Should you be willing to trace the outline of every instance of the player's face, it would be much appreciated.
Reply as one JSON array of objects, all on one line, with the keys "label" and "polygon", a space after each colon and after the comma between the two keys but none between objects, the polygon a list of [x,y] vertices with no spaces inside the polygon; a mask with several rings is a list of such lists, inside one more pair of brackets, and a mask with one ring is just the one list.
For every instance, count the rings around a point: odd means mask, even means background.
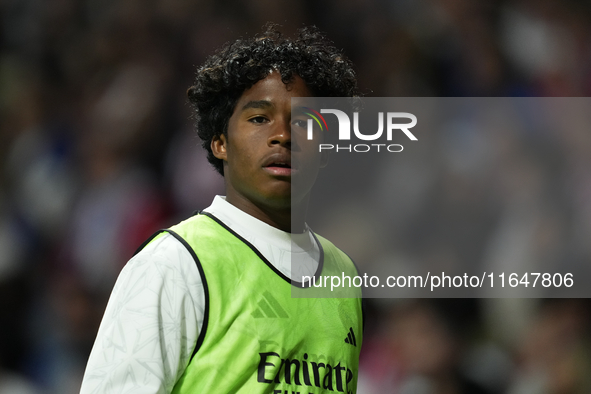
[{"label": "player's face", "polygon": [[228,201],[248,212],[248,205],[253,205],[262,210],[290,209],[292,203],[291,194],[292,179],[303,176],[309,186],[294,195],[293,205],[306,198],[315,179],[318,169],[323,165],[316,141],[309,141],[304,138],[298,138],[292,133],[305,134],[305,119],[291,119],[291,97],[312,97],[312,93],[298,75],[287,85],[282,82],[279,73],[273,72],[268,76],[245,91],[238,101],[232,116],[229,120],[227,137],[223,135],[218,139],[212,140],[212,150],[216,156],[224,161],[224,174]]}]

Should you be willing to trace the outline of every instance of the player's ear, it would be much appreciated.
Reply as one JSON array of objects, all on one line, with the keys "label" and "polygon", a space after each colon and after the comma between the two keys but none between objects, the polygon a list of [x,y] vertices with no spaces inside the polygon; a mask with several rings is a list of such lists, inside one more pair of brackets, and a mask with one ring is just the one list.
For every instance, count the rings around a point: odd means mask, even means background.
[{"label": "player's ear", "polygon": [[218,136],[214,136],[211,141],[211,148],[214,156],[219,159],[227,161],[227,138],[223,133]]}]

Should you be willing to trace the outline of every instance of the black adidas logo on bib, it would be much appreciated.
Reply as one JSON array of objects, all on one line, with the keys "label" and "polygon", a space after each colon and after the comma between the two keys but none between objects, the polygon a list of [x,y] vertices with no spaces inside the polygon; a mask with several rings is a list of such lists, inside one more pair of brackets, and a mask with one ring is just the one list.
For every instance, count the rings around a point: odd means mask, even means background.
[{"label": "black adidas logo on bib", "polygon": [[356,347],[356,340],[355,335],[351,326],[348,334],[346,338],[344,339],[345,343],[350,344]]}]

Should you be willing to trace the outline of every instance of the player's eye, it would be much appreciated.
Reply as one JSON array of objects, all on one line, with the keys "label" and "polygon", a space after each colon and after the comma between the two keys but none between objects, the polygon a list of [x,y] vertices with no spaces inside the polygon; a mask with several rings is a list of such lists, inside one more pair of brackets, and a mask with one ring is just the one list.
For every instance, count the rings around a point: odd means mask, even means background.
[{"label": "player's eye", "polygon": [[292,126],[303,128],[306,128],[307,126],[307,120],[297,119],[292,121]]},{"label": "player's eye", "polygon": [[266,117],[262,116],[256,116],[249,119],[249,122],[257,124],[260,124],[268,122],[268,120]]}]

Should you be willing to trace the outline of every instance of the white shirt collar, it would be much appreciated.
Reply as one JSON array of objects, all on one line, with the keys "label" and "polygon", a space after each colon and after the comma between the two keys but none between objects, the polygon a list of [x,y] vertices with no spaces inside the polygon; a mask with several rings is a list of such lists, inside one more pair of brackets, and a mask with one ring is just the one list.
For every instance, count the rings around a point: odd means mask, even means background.
[{"label": "white shirt collar", "polygon": [[[302,280],[298,276],[302,274],[315,273],[320,255],[320,248],[307,225],[303,233],[289,233],[271,226],[241,210],[227,201],[225,197],[217,195],[211,205],[203,211],[213,215],[259,250],[267,260],[288,277],[297,280]],[[292,267],[292,259],[296,253],[299,257],[293,260],[299,265]],[[295,276],[292,278],[292,271]]]}]

